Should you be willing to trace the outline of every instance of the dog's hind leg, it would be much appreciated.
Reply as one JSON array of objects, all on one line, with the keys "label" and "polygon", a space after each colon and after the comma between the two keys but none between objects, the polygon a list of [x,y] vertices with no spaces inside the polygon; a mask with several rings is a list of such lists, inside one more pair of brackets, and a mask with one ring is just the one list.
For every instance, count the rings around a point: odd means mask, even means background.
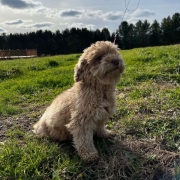
[{"label": "dog's hind leg", "polygon": [[33,128],[34,128],[33,131],[37,136],[42,137],[49,136],[51,138],[61,141],[70,140],[72,139],[72,135],[69,133],[65,127],[64,128],[62,127],[63,128],[56,127],[49,125],[44,121],[40,121],[34,125]]},{"label": "dog's hind leg", "polygon": [[46,123],[42,121],[43,122],[40,121],[38,122],[33,126],[33,130],[32,130],[34,134],[35,134],[40,137],[43,137],[48,135],[48,129]]}]

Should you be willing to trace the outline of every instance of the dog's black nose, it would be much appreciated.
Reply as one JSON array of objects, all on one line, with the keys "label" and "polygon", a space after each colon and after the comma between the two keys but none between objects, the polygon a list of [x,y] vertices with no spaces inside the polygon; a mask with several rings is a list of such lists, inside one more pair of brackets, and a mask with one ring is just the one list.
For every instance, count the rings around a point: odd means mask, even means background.
[{"label": "dog's black nose", "polygon": [[119,60],[112,60],[112,63],[116,66],[120,65],[119,64]]}]

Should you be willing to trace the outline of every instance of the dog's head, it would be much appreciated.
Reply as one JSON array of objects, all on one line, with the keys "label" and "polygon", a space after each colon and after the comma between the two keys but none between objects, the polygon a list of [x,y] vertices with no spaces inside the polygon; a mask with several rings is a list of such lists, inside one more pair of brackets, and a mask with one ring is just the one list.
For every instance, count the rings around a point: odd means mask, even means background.
[{"label": "dog's head", "polygon": [[106,41],[99,41],[94,44],[92,44],[89,48],[85,49],[83,53],[75,67],[74,72],[75,70],[74,77],[75,82],[81,81],[85,82],[90,83],[90,81],[97,80],[102,84],[106,85],[115,84],[119,81],[120,77],[124,70],[125,66],[124,67],[124,62],[121,57],[118,50],[117,46],[110,42]]}]

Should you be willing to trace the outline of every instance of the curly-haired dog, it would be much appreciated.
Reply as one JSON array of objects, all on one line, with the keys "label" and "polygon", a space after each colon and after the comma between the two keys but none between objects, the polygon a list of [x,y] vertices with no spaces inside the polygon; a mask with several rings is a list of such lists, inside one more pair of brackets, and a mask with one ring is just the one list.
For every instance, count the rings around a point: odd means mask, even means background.
[{"label": "curly-haired dog", "polygon": [[115,88],[116,85],[120,79],[121,75],[124,70],[124,62],[119,53],[117,46],[110,42],[106,41],[98,41],[85,50],[75,67],[74,78],[75,82],[72,88],[69,89],[59,95],[46,110],[41,118],[34,126],[34,133],[40,136],[49,136],[52,138],[62,141],[69,139],[72,139],[75,147],[79,155],[87,162],[98,160],[98,153],[93,142],[93,135],[95,134],[99,137],[106,138],[110,136],[111,132],[105,128],[105,122],[114,114],[116,109]]}]

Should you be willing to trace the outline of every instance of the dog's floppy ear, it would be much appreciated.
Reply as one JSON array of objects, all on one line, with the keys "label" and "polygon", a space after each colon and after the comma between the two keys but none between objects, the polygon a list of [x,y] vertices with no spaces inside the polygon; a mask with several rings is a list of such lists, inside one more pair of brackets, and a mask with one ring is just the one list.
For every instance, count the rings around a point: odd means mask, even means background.
[{"label": "dog's floppy ear", "polygon": [[74,81],[77,82],[83,80],[83,75],[87,66],[87,61],[85,60],[80,60],[76,65],[74,69]]}]

